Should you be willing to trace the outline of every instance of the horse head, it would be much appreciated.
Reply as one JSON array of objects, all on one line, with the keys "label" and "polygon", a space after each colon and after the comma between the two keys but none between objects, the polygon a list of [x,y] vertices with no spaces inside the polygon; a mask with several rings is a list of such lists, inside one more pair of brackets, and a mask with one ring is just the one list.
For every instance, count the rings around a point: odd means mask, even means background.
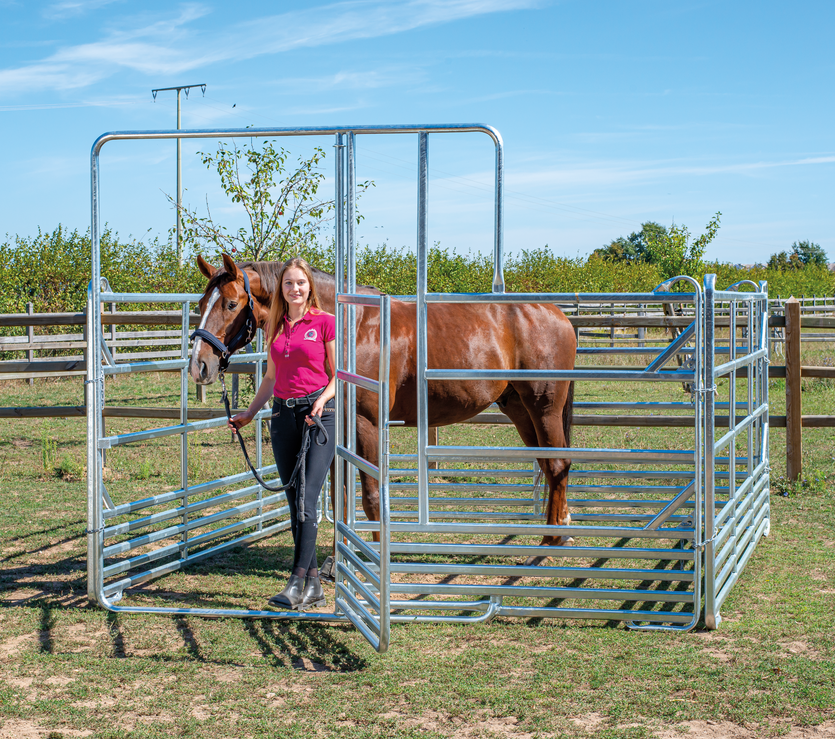
[{"label": "horse head", "polygon": [[215,268],[201,256],[196,257],[199,271],[209,280],[199,304],[201,319],[199,327],[193,335],[194,341],[189,368],[190,374],[197,384],[212,384],[225,368],[230,356],[254,338],[256,327],[263,328],[268,318],[270,296],[263,289],[259,275],[255,270],[237,265],[228,254],[223,253],[223,268]]}]

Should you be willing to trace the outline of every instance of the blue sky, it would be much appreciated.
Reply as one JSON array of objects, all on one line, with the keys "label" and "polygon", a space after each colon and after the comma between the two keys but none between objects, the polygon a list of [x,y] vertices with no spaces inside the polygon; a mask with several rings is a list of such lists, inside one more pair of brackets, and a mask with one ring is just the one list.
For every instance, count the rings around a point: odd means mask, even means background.
[{"label": "blue sky", "polygon": [[[548,246],[560,255],[583,255],[649,220],[686,225],[698,235],[716,211],[722,211],[722,228],[706,256],[741,263],[757,262],[803,238],[820,243],[835,261],[833,98],[834,58],[830,41],[835,3],[671,1],[427,0],[354,0],[347,2],[130,2],[122,0],[63,0],[44,2],[0,1],[0,129],[6,144],[0,188],[0,233],[31,235],[59,224],[84,230],[89,226],[89,151],[95,137],[108,130],[175,128],[176,108],[172,92],[151,99],[151,88],[206,82],[205,98],[197,89],[183,103],[183,128],[478,122],[496,126],[504,137],[506,162],[505,241],[507,251]],[[430,143],[430,238],[463,252],[490,249],[493,152],[486,136],[432,136]],[[102,157],[102,217],[122,236],[164,235],[174,217],[164,193],[175,193],[174,142],[108,143]],[[361,201],[360,243],[414,246],[416,137],[360,138],[358,175],[377,184]],[[241,215],[219,195],[216,179],[201,166],[196,150],[213,148],[212,142],[183,143],[185,202],[198,210],[208,201],[214,215],[236,226]],[[293,142],[293,151],[303,154],[313,141]],[[316,141],[331,154],[331,138]]]}]

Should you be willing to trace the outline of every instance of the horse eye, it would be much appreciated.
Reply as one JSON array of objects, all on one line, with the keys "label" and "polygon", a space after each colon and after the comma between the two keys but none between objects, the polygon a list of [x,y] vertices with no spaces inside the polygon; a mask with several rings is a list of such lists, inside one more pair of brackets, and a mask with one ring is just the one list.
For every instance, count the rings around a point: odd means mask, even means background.
[{"label": "horse eye", "polygon": [[232,302],[229,302],[228,307],[229,310],[233,310],[237,307],[238,303],[234,301],[230,301]]}]

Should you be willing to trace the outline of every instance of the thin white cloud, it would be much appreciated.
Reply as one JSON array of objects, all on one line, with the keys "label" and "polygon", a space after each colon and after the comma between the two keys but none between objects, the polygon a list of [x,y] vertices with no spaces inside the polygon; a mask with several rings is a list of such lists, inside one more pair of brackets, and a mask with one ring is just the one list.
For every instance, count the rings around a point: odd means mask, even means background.
[{"label": "thin white cloud", "polygon": [[[211,64],[236,62],[304,47],[313,47],[390,35],[492,13],[539,7],[543,0],[410,0],[394,3],[389,0],[351,0],[311,9],[299,10],[238,23],[216,32],[200,31],[193,22],[210,12],[203,5],[191,4],[182,6],[176,17],[159,19],[122,30],[112,30],[103,40],[62,48],[47,58],[16,68],[0,70],[0,92],[11,93],[46,89],[65,90],[88,86],[125,69],[159,77],[169,76],[203,68]],[[78,5],[87,7],[107,0],[77,0]]]},{"label": "thin white cloud", "polygon": [[820,156],[770,161],[746,162],[718,165],[711,164],[701,165],[678,162],[600,162],[586,166],[566,165],[535,171],[516,171],[505,174],[507,186],[517,188],[540,188],[549,186],[568,187],[623,185],[689,176],[696,177],[729,174],[747,176],[777,168],[818,165],[835,163],[835,155]]},{"label": "thin white cloud", "polygon": [[64,0],[49,5],[41,11],[41,15],[49,20],[63,20],[71,17],[78,16],[111,4],[115,2],[122,2],[125,0]]}]

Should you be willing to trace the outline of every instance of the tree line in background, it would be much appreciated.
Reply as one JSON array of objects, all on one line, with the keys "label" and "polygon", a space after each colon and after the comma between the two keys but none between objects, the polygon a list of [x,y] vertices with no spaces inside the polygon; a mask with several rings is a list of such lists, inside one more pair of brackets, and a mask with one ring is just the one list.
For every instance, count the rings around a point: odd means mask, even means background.
[{"label": "tree line in background", "polygon": [[[620,292],[649,291],[669,277],[685,273],[698,278],[715,271],[720,288],[743,279],[768,281],[770,295],[830,295],[835,293],[835,274],[829,271],[824,250],[809,241],[795,242],[789,251],[773,254],[768,263],[746,266],[704,261],[705,250],[718,233],[721,213],[716,214],[700,236],[693,238],[686,226],[674,224],[668,228],[653,222],[644,222],[642,229],[596,250],[587,258],[560,257],[547,247],[524,250],[505,258],[506,290],[516,292]],[[207,205],[205,216],[185,206],[181,211],[187,252],[218,261],[219,251],[229,251],[237,260],[284,259],[297,254],[323,270],[334,272],[332,238],[323,240],[324,226],[334,217],[334,202],[319,198],[318,189],[324,177],[320,167],[325,155],[321,148],[291,164],[289,152],[266,141],[260,147],[219,144],[216,154],[198,152],[204,165],[218,173],[221,188],[232,201],[240,205],[248,217],[248,226],[233,232],[214,220]],[[35,237],[17,236],[0,243],[0,313],[21,313],[31,301],[36,312],[81,311],[85,306],[91,266],[91,236],[59,226],[51,232],[38,231]],[[124,239],[106,228],[101,238],[101,273],[118,292],[202,292],[205,282],[192,259],[180,264],[171,232],[167,241]],[[487,292],[492,286],[492,258],[479,254],[462,254],[436,243],[430,251],[429,287],[430,291]],[[417,267],[415,254],[404,248],[363,246],[358,253],[357,280],[394,295],[415,293]],[[374,185],[373,181],[359,184],[358,195]]]},{"label": "tree line in background", "polygon": [[[631,233],[628,237],[620,237],[593,252],[593,256],[618,262],[635,263],[642,262],[659,265],[663,271],[674,274],[677,267],[683,269],[677,274],[690,274],[701,263],[706,247],[715,237],[718,231],[721,213],[717,213],[707,226],[704,234],[696,239],[691,239],[688,228],[674,224],[668,228],[652,221],[644,222],[640,231]],[[827,254],[821,246],[808,240],[792,243],[790,250],[773,253],[766,264],[755,264],[755,268],[764,266],[777,271],[804,269],[808,266],[828,268]]]},{"label": "tree line in background", "polygon": [[[82,311],[85,305],[91,266],[91,243],[89,234],[59,226],[50,232],[39,231],[35,237],[16,237],[0,243],[0,313],[23,313],[30,301],[36,312]],[[667,273],[657,264],[639,260],[618,260],[594,254],[587,258],[558,256],[547,246],[508,255],[505,264],[506,290],[514,292],[619,292],[649,291],[677,270]],[[101,271],[116,292],[202,292],[206,281],[197,269],[193,258],[180,265],[174,243],[123,239],[106,229],[101,238]],[[743,279],[768,281],[770,295],[832,295],[835,291],[835,274],[821,264],[809,263],[802,269],[786,269],[765,265],[746,267],[716,262],[704,262],[685,272],[700,279],[709,271],[717,274],[720,288]],[[437,244],[430,249],[429,286],[431,291],[489,292],[492,284],[492,258],[481,254],[463,254]],[[414,294],[417,270],[415,252],[382,244],[376,247],[366,246],[358,249],[357,274],[360,283],[373,285],[390,294]],[[333,248],[315,242],[301,245],[292,251],[323,270],[333,272]],[[219,266],[217,254],[206,249],[205,257]]]}]

